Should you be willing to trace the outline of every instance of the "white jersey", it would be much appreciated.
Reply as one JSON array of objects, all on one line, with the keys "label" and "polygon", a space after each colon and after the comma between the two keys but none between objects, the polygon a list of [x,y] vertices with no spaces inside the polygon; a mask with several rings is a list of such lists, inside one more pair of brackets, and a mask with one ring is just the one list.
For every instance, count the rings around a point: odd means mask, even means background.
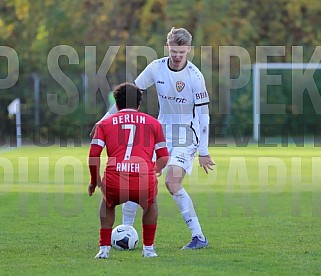
[{"label": "white jersey", "polygon": [[184,147],[191,146],[197,146],[199,142],[200,129],[199,128],[199,121],[195,110],[195,106],[205,105],[209,104],[209,99],[205,84],[204,77],[198,68],[188,60],[187,65],[182,69],[178,71],[171,70],[169,67],[169,56],[152,61],[137,78],[134,83],[141,89],[145,90],[149,87],[155,84],[157,90],[159,105],[159,113],[158,118],[163,126],[167,142],[169,147],[174,146],[180,146]]}]

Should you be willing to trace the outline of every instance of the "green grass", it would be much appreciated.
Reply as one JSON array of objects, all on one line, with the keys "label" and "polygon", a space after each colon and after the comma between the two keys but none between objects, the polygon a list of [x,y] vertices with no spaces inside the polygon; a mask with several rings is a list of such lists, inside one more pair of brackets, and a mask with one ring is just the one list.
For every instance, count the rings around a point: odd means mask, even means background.
[{"label": "green grass", "polygon": [[[320,175],[321,161],[320,150],[310,145],[303,147],[277,147],[271,148],[252,145],[246,147],[237,147],[233,146],[212,148],[211,153],[217,164],[216,169],[207,176],[195,163],[193,174],[185,179],[184,186],[192,197],[204,231],[210,243],[207,249],[195,251],[179,251],[190,239],[190,234],[182,219],[177,207],[164,187],[163,176],[159,182],[159,221],[155,244],[160,258],[144,260],[141,255],[142,243],[136,250],[129,252],[121,252],[113,250],[108,261],[92,259],[98,250],[99,227],[98,208],[100,200],[99,191],[91,199],[86,195],[89,178],[87,166],[88,145],[80,148],[68,147],[24,147],[8,151],[0,151],[0,275],[101,275],[105,273],[112,275],[132,274],[137,275],[249,275],[320,275],[321,251],[321,179]],[[141,238],[141,212],[134,223]],[[120,223],[120,210],[118,206],[116,225]]]}]

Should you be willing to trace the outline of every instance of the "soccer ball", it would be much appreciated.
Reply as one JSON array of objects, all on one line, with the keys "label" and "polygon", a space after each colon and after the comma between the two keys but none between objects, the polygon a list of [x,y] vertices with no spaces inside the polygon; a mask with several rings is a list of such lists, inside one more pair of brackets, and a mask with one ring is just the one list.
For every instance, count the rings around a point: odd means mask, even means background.
[{"label": "soccer ball", "polygon": [[137,231],[132,226],[124,225],[119,225],[113,229],[111,239],[112,247],[118,250],[132,250],[137,246],[139,238],[138,237]]}]

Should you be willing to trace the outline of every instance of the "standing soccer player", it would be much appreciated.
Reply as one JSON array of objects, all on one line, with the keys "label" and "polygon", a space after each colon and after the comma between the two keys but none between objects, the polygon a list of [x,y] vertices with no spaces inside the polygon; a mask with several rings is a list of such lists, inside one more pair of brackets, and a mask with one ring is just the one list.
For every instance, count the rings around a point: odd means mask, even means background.
[{"label": "standing soccer player", "polygon": [[[166,186],[179,208],[186,224],[191,231],[192,241],[181,249],[199,249],[207,246],[208,242],[203,233],[191,199],[187,192],[182,186],[182,184],[185,174],[191,174],[193,162],[198,150],[199,153],[199,164],[208,174],[208,170],[212,170],[215,163],[212,159],[208,151],[209,129],[209,99],[203,75],[200,71],[194,64],[187,60],[187,54],[191,51],[192,36],[185,28],[172,28],[167,36],[166,46],[170,56],[155,60],[148,65],[136,79],[135,83],[140,89],[145,90],[155,84],[157,90],[159,105],[159,112],[158,119],[165,130],[166,141],[170,156],[165,182]],[[133,225],[138,205],[132,202],[128,202],[122,205],[123,217],[123,223],[129,225]],[[115,107],[113,107],[105,114],[104,118],[115,112]]]},{"label": "standing soccer player", "polygon": [[[94,193],[96,186],[100,186],[103,196],[100,208],[100,220],[101,224],[100,233],[100,250],[95,258],[108,258],[111,245],[111,237],[112,229],[115,219],[115,206],[125,202],[129,200],[138,204],[143,208],[143,216],[142,220],[143,232],[143,257],[158,257],[154,247],[154,241],[157,224],[158,211],[156,199],[157,191],[157,175],[161,175],[161,170],[166,166],[168,159],[168,153],[162,128],[159,122],[154,118],[144,113],[138,111],[141,102],[142,92],[134,84],[124,83],[115,88],[114,95],[117,107],[119,112],[98,123],[91,143],[88,162],[91,176],[91,180],[88,189],[89,197]],[[100,173],[100,157],[102,150],[106,146],[108,158],[103,180],[101,182]],[[156,153],[156,163],[152,161],[154,150]]]}]

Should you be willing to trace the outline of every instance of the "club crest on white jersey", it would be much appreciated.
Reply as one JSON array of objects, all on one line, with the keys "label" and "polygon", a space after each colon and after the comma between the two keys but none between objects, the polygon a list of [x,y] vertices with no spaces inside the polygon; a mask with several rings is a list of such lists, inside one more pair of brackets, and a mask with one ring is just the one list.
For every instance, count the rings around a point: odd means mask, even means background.
[{"label": "club crest on white jersey", "polygon": [[185,83],[182,81],[177,81],[176,84],[176,88],[177,92],[181,92],[184,88],[185,87]]}]

